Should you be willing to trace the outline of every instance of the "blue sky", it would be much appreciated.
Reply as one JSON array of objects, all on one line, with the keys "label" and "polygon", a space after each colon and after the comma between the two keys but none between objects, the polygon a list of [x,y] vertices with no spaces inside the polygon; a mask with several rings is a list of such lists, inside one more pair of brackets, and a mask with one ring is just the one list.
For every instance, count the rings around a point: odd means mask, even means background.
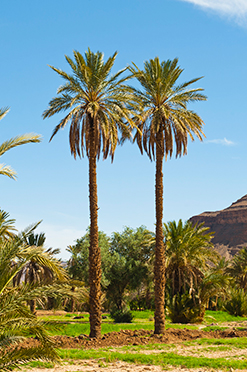
[{"label": "blue sky", "polygon": [[[93,51],[103,51],[106,59],[117,50],[119,52],[113,73],[134,61],[141,69],[144,61],[157,56],[162,60],[178,58],[182,69],[181,82],[197,77],[204,76],[196,85],[204,88],[209,101],[195,104],[191,107],[204,119],[206,139],[203,143],[196,141],[188,145],[188,155],[182,158],[168,160],[164,165],[164,222],[181,218],[185,220],[206,210],[216,210],[224,208],[247,193],[246,98],[247,68],[247,0],[104,0],[49,0],[35,1],[1,0],[0,37],[1,45],[0,74],[1,78],[0,107],[10,106],[11,110],[1,122],[0,142],[19,134],[33,132],[43,135],[43,143],[26,145],[10,151],[2,157],[1,162],[12,166],[18,173],[17,182],[1,176],[1,208],[9,212],[11,217],[16,219],[16,228],[22,229],[34,222],[43,220],[38,230],[47,233],[47,247],[61,247],[61,257],[68,258],[66,247],[84,234],[89,223],[88,202],[88,158],[75,161],[70,154],[68,142],[68,128],[58,133],[49,144],[49,138],[60,116],[44,120],[40,117],[62,81],[56,73],[49,68],[48,64],[69,71],[64,55],[72,56],[75,49],[83,53],[90,47]],[[155,166],[146,155],[141,155],[136,145],[126,144],[116,150],[114,164],[109,159],[98,162],[99,228],[109,234],[122,230],[123,226],[137,227],[143,224],[154,231],[155,214],[154,207],[154,180]]]}]

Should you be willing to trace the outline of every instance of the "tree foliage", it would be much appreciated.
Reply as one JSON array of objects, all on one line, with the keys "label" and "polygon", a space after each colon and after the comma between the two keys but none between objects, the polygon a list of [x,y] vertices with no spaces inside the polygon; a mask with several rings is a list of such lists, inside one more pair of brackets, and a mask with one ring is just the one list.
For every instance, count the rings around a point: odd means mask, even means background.
[{"label": "tree foliage", "polygon": [[172,221],[164,225],[164,230],[166,253],[167,307],[171,318],[173,322],[186,323],[201,322],[203,318],[210,299],[226,295],[226,289],[229,282],[228,277],[224,275],[224,270],[219,263],[219,255],[213,248],[211,240],[213,236],[209,231],[209,229],[200,224],[193,226],[189,220],[184,223],[180,219],[178,222]]},{"label": "tree foliage", "polygon": [[[12,282],[14,278],[30,259],[35,258],[41,260],[48,260],[43,256],[43,252],[38,252],[31,247],[25,245],[20,237],[14,237],[0,242],[0,370],[10,370],[21,364],[31,360],[51,360],[58,359],[53,343],[46,331],[43,324],[41,324],[24,303],[27,301],[38,298],[40,302],[49,293],[54,293],[55,289],[48,286],[44,287],[38,287],[27,285],[13,287]],[[24,349],[15,348],[15,345],[21,342],[24,336],[27,336],[31,334],[37,336],[40,342],[40,346]]]},{"label": "tree foliage", "polygon": [[219,258],[219,256],[213,248],[211,240],[213,236],[209,231],[209,228],[205,227],[201,224],[194,226],[193,227],[191,222],[187,221],[183,224],[181,218],[178,222],[172,221],[164,225],[165,248],[166,254],[166,271],[167,285],[170,287],[172,295],[185,293],[187,290],[191,294],[202,280],[205,272],[209,267],[210,263],[216,263]]}]

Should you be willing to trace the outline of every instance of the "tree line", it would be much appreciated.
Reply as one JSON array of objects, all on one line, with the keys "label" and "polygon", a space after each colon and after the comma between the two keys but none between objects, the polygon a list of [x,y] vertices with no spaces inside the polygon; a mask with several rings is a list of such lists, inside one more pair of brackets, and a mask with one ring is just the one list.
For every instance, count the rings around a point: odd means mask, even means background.
[{"label": "tree line", "polygon": [[[183,223],[180,219],[177,224],[174,220],[163,225],[163,229],[165,252],[165,278],[166,282],[165,295],[165,311],[173,323],[199,323],[203,321],[206,309],[215,310],[225,310],[233,315],[240,316],[247,315],[247,279],[246,275],[247,265],[247,248],[243,248],[230,260],[221,257],[215,249],[212,243],[213,234],[203,224],[193,225],[189,220]],[[102,297],[101,306],[105,311],[109,311],[114,319],[125,319],[125,322],[131,321],[131,310],[144,310],[148,309],[155,310],[154,270],[155,254],[155,234],[142,226],[135,229],[126,226],[122,232],[115,232],[109,237],[103,232],[99,231],[99,245],[102,253],[101,258],[102,273],[101,282]],[[88,265],[89,266],[88,258],[90,246],[90,233],[88,228],[87,233],[72,246],[67,247],[71,257],[68,262],[68,272],[71,278],[82,281],[89,287]]]}]

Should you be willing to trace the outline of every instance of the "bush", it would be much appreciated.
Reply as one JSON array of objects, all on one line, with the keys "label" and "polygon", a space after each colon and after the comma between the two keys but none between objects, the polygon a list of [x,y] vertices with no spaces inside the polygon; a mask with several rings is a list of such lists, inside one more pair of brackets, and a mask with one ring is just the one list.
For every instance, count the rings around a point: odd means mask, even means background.
[{"label": "bush", "polygon": [[172,297],[168,302],[167,307],[168,311],[168,315],[173,323],[180,323],[184,324],[191,323],[198,323],[202,322],[204,317],[205,309],[200,307],[198,301],[194,300],[188,293],[181,295],[177,294]]},{"label": "bush", "polygon": [[226,303],[224,307],[227,312],[232,315],[237,316],[242,316],[247,315],[247,298],[245,293],[243,289],[233,289],[231,292],[231,296],[229,300]]},{"label": "bush", "polygon": [[110,314],[111,318],[113,319],[115,323],[131,323],[134,317],[130,310],[112,310]]}]

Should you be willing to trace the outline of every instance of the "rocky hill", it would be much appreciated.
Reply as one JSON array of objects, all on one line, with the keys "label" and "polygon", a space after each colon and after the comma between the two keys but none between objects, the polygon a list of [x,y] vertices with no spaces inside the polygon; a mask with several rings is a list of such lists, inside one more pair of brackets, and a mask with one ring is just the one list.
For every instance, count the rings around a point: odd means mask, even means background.
[{"label": "rocky hill", "polygon": [[204,222],[205,226],[209,227],[211,231],[215,233],[212,241],[220,253],[228,258],[232,256],[238,252],[243,246],[247,246],[247,194],[240,199],[233,203],[227,208],[220,211],[212,212],[205,212],[197,216],[193,216],[190,220],[193,224],[198,223]]}]

